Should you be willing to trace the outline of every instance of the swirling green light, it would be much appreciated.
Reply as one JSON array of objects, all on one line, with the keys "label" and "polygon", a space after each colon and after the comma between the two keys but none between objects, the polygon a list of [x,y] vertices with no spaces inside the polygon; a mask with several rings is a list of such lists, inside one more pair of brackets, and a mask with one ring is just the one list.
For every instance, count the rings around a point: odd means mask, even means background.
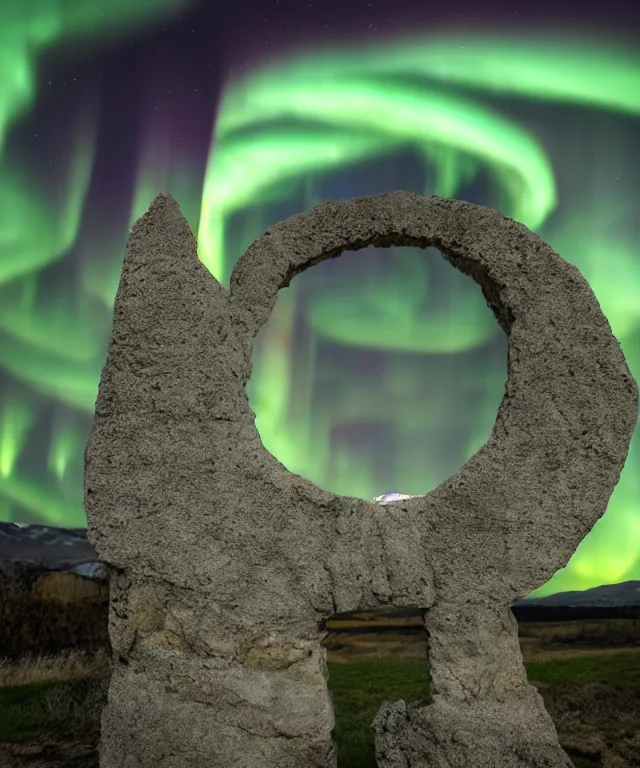
[{"label": "swirling green light", "polygon": [[[512,214],[532,227],[538,226],[554,208],[555,188],[552,170],[542,148],[533,136],[491,110],[463,99],[411,84],[339,79],[319,80],[316,72],[313,87],[307,82],[289,78],[285,80],[259,78],[260,87],[256,89],[251,79],[228,92],[223,101],[215,135],[216,145],[206,177],[199,237],[202,244],[202,261],[222,280],[221,216],[254,200],[267,186],[284,177],[306,173],[318,168],[354,162],[374,150],[390,152],[401,146],[413,146],[428,158],[433,155],[440,160],[444,146],[448,151],[447,159],[462,166],[468,157],[490,164],[502,176],[511,195]],[[303,128],[295,135],[265,136],[264,131],[239,143],[233,140],[233,132],[281,119],[301,119],[350,130],[345,143],[338,145],[334,131],[313,132],[315,142]],[[455,165],[450,162],[445,168],[449,175],[447,187],[455,188]],[[462,157],[458,161],[451,149]]]},{"label": "swirling green light", "polygon": [[103,38],[149,20],[175,12],[192,4],[192,0],[67,0],[63,3],[58,0],[38,0],[37,4],[15,0],[4,0],[0,6],[0,155],[3,149],[9,125],[18,118],[32,106],[36,95],[36,69],[38,57],[43,51],[65,39],[72,39],[81,36],[99,36]]},{"label": "swirling green light", "polygon": [[608,41],[599,36],[557,34],[552,31],[526,34],[520,32],[506,37],[484,32],[473,33],[452,31],[427,37],[420,34],[410,37],[404,36],[383,46],[376,44],[358,44],[279,59],[270,66],[260,70],[251,77],[252,90],[267,91],[273,82],[306,83],[311,92],[317,82],[324,83],[362,75],[389,80],[390,76],[402,78],[420,76],[431,82],[444,83],[448,88],[461,86],[490,95],[517,95],[546,102],[555,101],[637,115],[640,111],[640,95],[637,51],[614,40]]},{"label": "swirling green light", "polygon": [[114,36],[134,26],[155,21],[192,4],[192,0],[41,0],[38,4],[4,0],[0,7],[0,365],[7,376],[0,406],[0,494],[3,498],[3,510],[12,515],[12,505],[54,525],[84,525],[80,482],[70,501],[64,481],[70,461],[80,467],[86,428],[78,429],[72,417],[64,417],[53,431],[49,455],[51,482],[43,484],[21,476],[20,460],[41,404],[54,400],[84,414],[85,423],[92,414],[110,321],[109,313],[99,311],[89,291],[84,296],[72,282],[65,291],[54,296],[39,290],[37,272],[69,257],[77,243],[93,168],[97,130],[95,105],[80,104],[67,125],[68,142],[48,171],[57,178],[54,191],[43,189],[17,155],[6,152],[12,126],[36,103],[38,59],[44,51],[67,39]]},{"label": "swirling green light", "polygon": [[[241,251],[269,225],[275,205],[304,209],[324,198],[318,185],[330,175],[410,155],[423,174],[422,193],[456,197],[474,184],[482,184],[489,203],[537,230],[585,274],[622,342],[636,376],[640,376],[640,277],[630,228],[605,229],[602,212],[626,203],[602,184],[600,207],[588,212],[573,203],[572,189],[558,183],[572,174],[549,151],[545,136],[505,105],[505,99],[538,101],[543,118],[549,103],[572,104],[584,110],[640,115],[640,61],[631,53],[589,41],[523,37],[506,42],[487,35],[443,34],[364,47],[355,45],[282,59],[226,86],[216,123],[202,193],[191,180],[200,177],[190,156],[177,156],[156,124],[145,127],[128,221],[130,225],[161,190],[175,194],[198,233],[201,260],[224,283]],[[387,490],[366,446],[354,446],[342,428],[348,423],[388,419],[390,485],[409,493],[427,492],[472,454],[488,437],[504,382],[504,369],[497,364],[479,377],[477,359],[497,358],[499,331],[476,286],[432,255],[401,248],[388,260],[368,253],[369,273],[356,270],[340,286],[323,265],[297,278],[281,298],[255,349],[253,376],[248,388],[263,443],[287,467],[336,492],[367,497]],[[14,161],[0,164],[0,364],[11,377],[0,412],[0,501],[54,524],[83,525],[80,478],[84,431],[92,412],[127,231],[104,231],[78,241],[95,154],[95,113],[85,108],[60,163],[68,182],[59,204]],[[12,0],[0,8],[0,148],[11,138],[9,130],[35,102],[38,53],[66,37],[92,34],[104,8],[98,2],[43,2],[43,13],[30,14]],[[640,528],[634,446],[607,514],[581,546],[572,561],[541,592],[584,587],[640,576],[640,557],[631,540]],[[28,446],[29,429],[53,401],[57,403],[44,456],[49,475],[46,486],[26,477],[21,459]],[[159,16],[168,4],[149,0],[112,0],[107,18],[113,30]],[[37,272],[67,258],[76,268],[77,283],[45,302]],[[364,349],[378,356],[375,376],[345,368]],[[293,348],[300,322],[307,328],[306,349]],[[425,365],[437,360],[425,382]]]},{"label": "swirling green light", "polygon": [[[361,163],[364,158],[410,149],[425,162],[426,192],[454,196],[465,179],[482,169],[494,177],[499,209],[541,231],[556,206],[555,180],[550,160],[537,135],[513,119],[450,89],[462,86],[492,96],[507,94],[530,100],[565,103],[640,115],[640,62],[637,55],[600,44],[595,57],[591,41],[527,38],[506,42],[489,37],[450,35],[379,46],[294,56],[229,84],[217,120],[205,183],[199,233],[201,259],[220,280],[228,280],[231,239],[224,236],[225,226],[237,210],[257,204],[287,179],[310,176],[323,162],[326,170]],[[324,339],[343,345],[419,353],[461,353],[489,341],[496,326],[474,287],[451,278],[450,286],[456,291],[456,310],[425,301],[425,260],[409,253],[397,266],[400,286],[379,273],[329,291],[305,292],[311,346]],[[291,365],[264,329],[249,390],[264,444],[291,469],[340,492],[373,496],[371,465],[331,443],[331,429],[343,418],[372,417],[383,401],[362,390],[350,394],[348,381],[335,393],[331,411],[318,418],[292,415]],[[558,228],[553,244],[585,273],[606,311],[619,338],[632,336],[640,319],[640,280],[627,279],[638,270],[632,242],[624,232],[608,244],[605,261],[601,242],[572,231],[568,240]],[[627,578],[638,561],[638,552],[616,553],[602,523],[581,547],[573,562],[539,592]],[[629,484],[627,468],[607,514],[607,521],[637,520],[637,497]],[[403,480],[401,490],[414,494],[429,490],[412,485],[426,470],[406,449],[396,477]],[[476,450],[489,435],[501,386],[485,398],[488,417],[469,437],[469,454]],[[428,441],[431,429],[447,429],[435,416],[438,409],[431,394],[431,428],[423,419],[416,440]],[[402,403],[390,400],[388,387],[384,395],[396,426],[411,421],[411,414],[402,415]],[[334,147],[342,130],[359,149],[345,160]],[[279,335],[292,334],[292,307],[279,317],[277,307],[270,324],[280,324]],[[431,488],[444,478],[431,469]],[[402,433],[411,440],[411,428]]]}]

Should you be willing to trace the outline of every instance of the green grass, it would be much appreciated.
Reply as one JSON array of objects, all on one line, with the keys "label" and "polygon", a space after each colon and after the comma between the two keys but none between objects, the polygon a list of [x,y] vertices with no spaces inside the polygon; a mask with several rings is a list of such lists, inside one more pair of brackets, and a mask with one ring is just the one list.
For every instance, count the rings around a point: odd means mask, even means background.
[{"label": "green grass", "polygon": [[637,653],[614,655],[588,655],[561,660],[555,660],[542,663],[529,663],[525,664],[529,681],[534,684],[538,682],[559,686],[567,683],[582,684],[597,683],[625,687],[640,687],[640,649]]},{"label": "green grass", "polygon": [[[425,663],[404,661],[393,659],[369,659],[344,663],[328,663],[336,722],[334,736],[339,752],[338,768],[376,768],[371,722],[384,700],[392,701],[403,699],[408,702],[426,698],[429,690]],[[560,691],[566,686],[599,683],[609,686],[636,690],[640,698],[640,650],[636,654],[612,655],[591,655],[547,662],[525,664],[529,682],[544,684],[550,689]],[[597,727],[612,736],[616,733],[638,731],[639,718],[630,717],[609,722],[602,720]],[[576,767],[593,766],[594,762],[574,757]],[[593,732],[593,727],[585,726],[585,732]]]},{"label": "green grass", "polygon": [[426,663],[407,662],[395,659],[368,659],[355,662],[341,663],[328,662],[336,725],[333,736],[338,746],[339,755],[338,768],[376,768],[371,722],[384,700],[394,701],[401,699],[412,701],[427,697],[429,690]]},{"label": "green grass", "polygon": [[[382,702],[403,699],[408,702],[427,698],[429,691],[426,663],[386,658],[343,662],[328,662],[336,721],[334,736],[339,752],[338,768],[376,768],[371,723]],[[0,688],[0,742],[27,742],[43,731],[63,728],[69,717],[69,712],[81,709],[87,716],[88,725],[99,722],[100,707],[89,697],[84,705],[84,682],[65,682],[56,681]],[[529,682],[545,684],[544,690],[561,694],[567,687],[567,701],[571,702],[571,687],[585,686],[583,695],[589,695],[589,686],[594,684],[622,691],[627,695],[640,698],[640,650],[636,652],[617,655],[589,655],[526,665]],[[564,730],[575,738],[593,731],[594,727],[602,733],[626,732],[632,733],[640,728],[640,720],[635,712],[622,719],[612,720],[610,711],[596,724],[576,725]],[[574,757],[574,762],[580,768],[597,764],[586,759]],[[70,698],[76,700],[71,709],[66,703]]]},{"label": "green grass", "polygon": [[47,704],[47,693],[69,684],[55,682],[49,682],[0,688],[0,742],[21,742],[28,741],[44,729],[55,726],[58,721],[56,715],[51,713]]},{"label": "green grass", "polygon": [[50,681],[0,687],[0,743],[5,742],[21,743],[30,741],[44,733],[73,738],[78,734],[95,732],[99,725],[101,711],[106,700],[106,688],[104,682],[87,679],[80,680]]}]

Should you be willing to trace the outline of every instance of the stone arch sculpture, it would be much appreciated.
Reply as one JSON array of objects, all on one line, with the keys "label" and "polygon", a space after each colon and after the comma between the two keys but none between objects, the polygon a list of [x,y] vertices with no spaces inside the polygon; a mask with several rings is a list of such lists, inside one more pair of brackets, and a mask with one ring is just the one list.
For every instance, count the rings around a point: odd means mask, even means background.
[{"label": "stone arch sculpture", "polygon": [[[195,240],[175,201],[161,194],[134,227],[127,246],[115,307],[112,335],[85,457],[85,504],[91,541],[111,571],[109,629],[115,665],[102,721],[101,768],[335,768],[334,714],[327,688],[323,621],[332,614],[385,605],[423,607],[428,638],[431,691],[429,702],[383,704],[374,722],[377,762],[386,768],[502,768],[571,766],[537,690],[527,683],[510,604],[538,587],[562,567],[604,511],[623,467],[637,415],[637,387],[595,298],[583,276],[526,228],[484,206],[400,192],[324,204],[269,228],[237,262],[228,291],[198,261]],[[263,448],[245,392],[254,337],[273,309],[278,290],[311,264],[369,245],[435,246],[453,266],[474,278],[509,339],[508,380],[490,440],[457,473],[427,495],[384,507],[326,492],[290,472]]]}]

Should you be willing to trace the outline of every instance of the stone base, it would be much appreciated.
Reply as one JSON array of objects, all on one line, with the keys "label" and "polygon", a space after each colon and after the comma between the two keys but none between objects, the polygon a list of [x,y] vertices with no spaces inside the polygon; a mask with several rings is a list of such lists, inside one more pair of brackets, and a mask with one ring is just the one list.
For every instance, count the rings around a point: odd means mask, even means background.
[{"label": "stone base", "polygon": [[[318,652],[297,663],[278,669],[218,662],[220,668],[210,668],[212,662],[181,652],[154,651],[131,659],[127,665],[116,664],[109,688],[108,703],[103,711],[100,747],[100,766],[107,768],[337,768],[337,751],[331,737],[335,722],[324,676],[324,653]],[[153,656],[155,666],[148,665]]]},{"label": "stone base", "polygon": [[472,704],[453,706],[435,696],[433,703],[384,702],[373,721],[377,764],[379,768],[572,768],[573,763],[559,745],[555,726],[546,712],[542,699],[535,688],[528,686],[522,693],[502,702],[476,702]]}]

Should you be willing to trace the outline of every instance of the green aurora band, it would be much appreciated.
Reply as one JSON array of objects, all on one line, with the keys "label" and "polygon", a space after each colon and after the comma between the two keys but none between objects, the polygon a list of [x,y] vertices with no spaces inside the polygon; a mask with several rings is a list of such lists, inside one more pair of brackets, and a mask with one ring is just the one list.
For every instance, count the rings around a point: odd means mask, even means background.
[{"label": "green aurora band", "polygon": [[[82,105],[69,123],[70,144],[62,151],[58,169],[61,185],[55,190],[43,190],[13,155],[5,152],[10,127],[35,106],[38,55],[65,41],[129,34],[132,26],[156,22],[192,4],[192,0],[66,0],[41,0],[35,9],[20,0],[4,0],[0,5],[0,325],[1,367],[10,376],[3,390],[0,414],[0,519],[13,519],[15,508],[23,511],[15,517],[19,522],[24,514],[52,525],[83,526],[87,523],[82,507],[82,453],[104,357],[110,311],[96,307],[95,295],[73,284],[44,301],[38,294],[38,270],[63,260],[76,247],[93,168],[97,130],[95,104]],[[57,484],[44,487],[18,473],[18,463],[32,425],[51,399],[58,404],[49,425],[50,437],[47,463]],[[121,255],[102,254],[110,263],[121,264]],[[112,291],[107,301],[113,303],[112,282],[105,288]],[[120,251],[122,236],[113,245]]]},{"label": "green aurora band", "polygon": [[[550,153],[533,131],[500,108],[499,97],[546,104],[572,105],[574,109],[640,118],[640,57],[601,42],[539,36],[503,42],[488,35],[439,35],[290,56],[228,83],[219,108],[202,189],[197,189],[198,167],[188,155],[178,156],[155,122],[144,130],[129,223],[141,215],[158,192],[169,191],[178,199],[198,237],[201,261],[225,285],[238,256],[273,220],[279,205],[300,211],[322,200],[322,180],[334,174],[410,154],[424,170],[422,193],[454,196],[480,177],[488,179],[491,204],[537,231],[587,277],[626,353],[632,371],[640,379],[640,261],[630,232],[619,219],[635,213],[623,188],[602,184],[590,207],[559,185]],[[494,355],[504,340],[478,288],[434,255],[406,248],[383,252],[368,250],[303,273],[283,292],[254,349],[254,373],[247,389],[265,447],[291,470],[334,492],[370,498],[392,488],[380,486],[373,453],[334,436],[341,424],[375,421],[383,410],[393,458],[392,486],[405,493],[426,493],[459,467],[489,436],[504,386],[504,363],[473,377],[484,352]],[[79,241],[95,153],[95,112],[81,110],[61,170],[67,182],[63,208],[33,182],[27,169],[0,156],[0,364],[6,374],[0,418],[0,519],[39,520],[55,525],[82,526],[82,456],[106,348],[126,232],[103,232],[97,242]],[[5,3],[0,13],[0,147],[10,140],[10,130],[36,102],[36,54],[64,39],[91,34],[101,10],[99,3],[67,3],[62,16],[52,0],[49,14],[28,17],[18,2]],[[569,562],[538,594],[640,578],[640,489],[637,438],[607,512]],[[159,16],[168,3],[112,0],[109,7],[114,33]],[[45,301],[39,290],[38,271],[66,258],[75,263],[76,280]],[[35,479],[23,468],[27,445],[38,424],[47,427],[46,479]],[[366,349],[385,357],[375,380],[349,368],[340,351],[353,358]],[[457,418],[466,425],[445,460],[438,438],[451,430],[452,392],[456,393]],[[358,257],[358,266],[336,286],[336,269]],[[302,354],[291,353],[302,317],[305,338]],[[429,355],[434,361],[424,382]],[[457,407],[466,396],[473,405]],[[189,4],[175,1],[174,11]]]}]

